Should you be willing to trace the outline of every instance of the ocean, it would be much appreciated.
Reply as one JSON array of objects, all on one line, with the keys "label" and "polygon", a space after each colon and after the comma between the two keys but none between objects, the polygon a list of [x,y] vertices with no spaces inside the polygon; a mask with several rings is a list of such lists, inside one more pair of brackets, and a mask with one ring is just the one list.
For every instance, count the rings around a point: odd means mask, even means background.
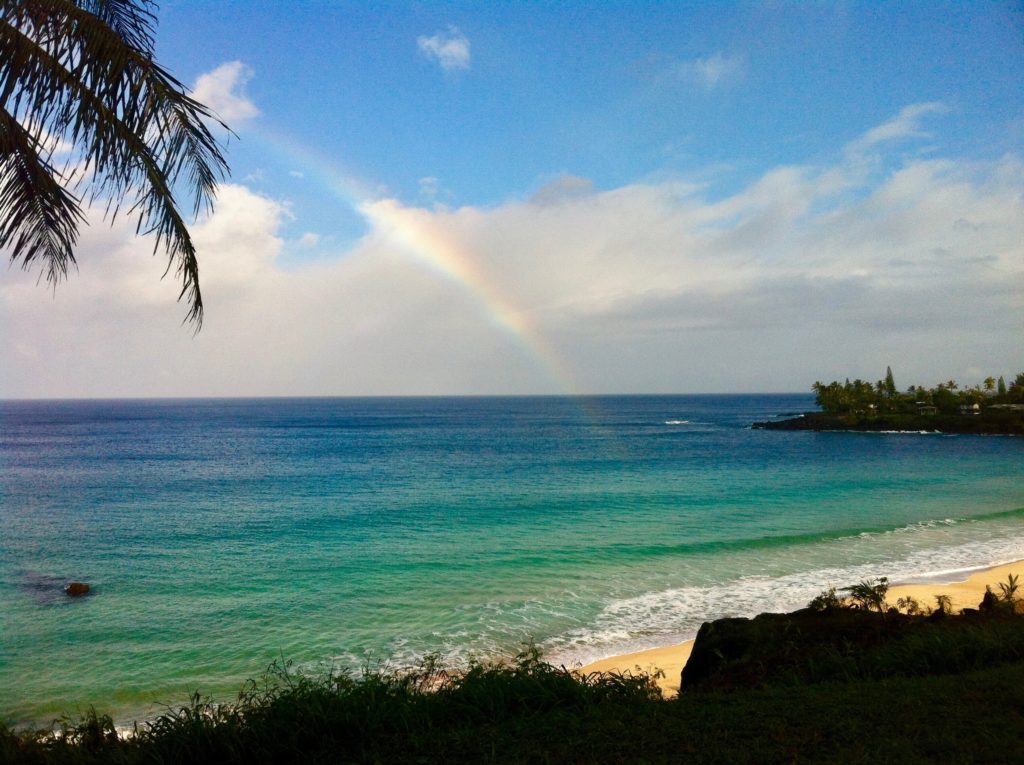
[{"label": "ocean", "polygon": [[[750,429],[751,422],[813,408],[811,395],[141,400],[0,402],[0,720],[43,724],[93,705],[123,723],[185,701],[192,690],[227,700],[275,661],[290,661],[299,670],[409,665],[433,653],[454,664],[512,655],[532,640],[551,662],[569,664],[681,641],[710,618],[798,608],[823,589],[882,575],[898,580],[956,578],[956,572],[1024,558],[1024,438],[947,435],[783,432]],[[91,595],[71,600],[61,588],[72,579],[90,583]]]}]

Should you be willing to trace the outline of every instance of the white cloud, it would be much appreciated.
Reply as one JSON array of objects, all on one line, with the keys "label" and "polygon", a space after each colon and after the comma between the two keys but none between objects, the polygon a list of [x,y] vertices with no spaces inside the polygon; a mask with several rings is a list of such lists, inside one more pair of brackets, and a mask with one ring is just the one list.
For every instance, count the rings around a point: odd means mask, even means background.
[{"label": "white cloud", "polygon": [[197,338],[182,326],[174,276],[159,280],[164,264],[121,218],[112,229],[97,225],[83,232],[79,271],[52,294],[31,275],[9,270],[0,281],[0,396],[346,394],[560,392],[565,389],[536,349],[542,337],[583,391],[795,390],[815,379],[879,375],[891,364],[901,385],[955,377],[973,382],[966,369],[1010,375],[1024,368],[1020,317],[1024,315],[1024,161],[1008,156],[986,164],[945,159],[909,160],[883,177],[862,177],[843,161],[834,164],[777,167],[725,199],[709,201],[698,186],[676,182],[644,183],[597,192],[582,179],[563,175],[533,198],[490,207],[424,208],[384,199],[368,207],[370,233],[335,258],[281,266],[286,206],[236,185],[224,186],[215,214],[195,226],[208,319]]},{"label": "white cloud", "polygon": [[290,170],[288,174],[291,177],[298,179],[302,179],[306,176],[303,172],[295,170]]},{"label": "white cloud", "polygon": [[706,58],[700,58],[685,62],[681,66],[681,71],[685,77],[694,81],[707,89],[711,90],[737,80],[743,76],[745,69],[745,64],[743,58],[736,56],[726,56],[718,52]]},{"label": "white cloud", "polygon": [[423,36],[417,37],[417,44],[420,52],[428,58],[434,60],[445,70],[468,69],[470,65],[470,43],[467,37],[455,26],[450,26],[446,32],[441,32],[429,37]]},{"label": "white cloud", "polygon": [[854,151],[862,151],[883,143],[913,137],[929,137],[928,133],[921,131],[920,122],[925,115],[936,113],[942,113],[948,111],[947,107],[939,102],[928,102],[909,105],[903,109],[894,118],[868,131],[855,142],[851,147]]},{"label": "white cloud", "polygon": [[245,86],[253,76],[252,70],[239,60],[225,63],[208,73],[201,75],[197,80],[192,94],[195,99],[208,107],[231,127],[235,127],[259,115],[259,110],[252,101],[248,99],[244,92]]},{"label": "white cloud", "polygon": [[319,245],[321,238],[319,234],[312,232],[305,232],[298,240],[298,246],[307,249],[312,249]]}]

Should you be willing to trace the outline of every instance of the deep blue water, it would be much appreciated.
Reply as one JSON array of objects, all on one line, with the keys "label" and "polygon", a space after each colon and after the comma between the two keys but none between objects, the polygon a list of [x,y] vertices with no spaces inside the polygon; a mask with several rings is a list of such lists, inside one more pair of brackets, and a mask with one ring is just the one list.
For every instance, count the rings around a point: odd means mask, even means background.
[{"label": "deep blue water", "polygon": [[[513,653],[525,639],[535,639],[554,661],[584,660],[682,640],[709,617],[799,606],[823,588],[877,575],[906,578],[1024,558],[1024,438],[903,434],[797,433],[750,430],[750,422],[813,407],[811,395],[696,396],[85,401],[0,402],[0,717],[41,721],[92,702],[125,718],[144,714],[153,702],[181,702],[190,688],[228,696],[275,659],[356,666],[377,659],[406,663],[436,651],[453,661]],[[94,595],[71,602],[59,587],[73,578],[91,583]]]}]

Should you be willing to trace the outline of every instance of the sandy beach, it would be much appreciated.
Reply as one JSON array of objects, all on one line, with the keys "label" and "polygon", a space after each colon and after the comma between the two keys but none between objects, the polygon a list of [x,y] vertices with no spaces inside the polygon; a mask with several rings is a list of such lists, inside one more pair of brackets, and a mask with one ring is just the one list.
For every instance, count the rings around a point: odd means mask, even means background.
[{"label": "sandy beach", "polygon": [[[936,577],[934,582],[924,580],[890,585],[886,601],[894,606],[899,598],[913,597],[923,607],[934,608],[936,595],[946,595],[950,597],[953,613],[965,608],[977,608],[988,585],[999,595],[998,583],[1007,581],[1009,574],[1022,576],[1020,597],[1024,597],[1024,560],[1011,563],[942,577]],[[655,680],[667,699],[678,694],[682,669],[690,655],[694,641],[688,640],[678,644],[610,657],[582,666],[577,672],[584,674],[595,672],[626,672],[651,674],[664,673]]]},{"label": "sandy beach", "polygon": [[886,601],[894,605],[899,598],[914,597],[922,606],[935,607],[935,596],[944,594],[950,596],[952,611],[957,612],[963,608],[976,608],[984,595],[986,585],[990,586],[998,595],[1000,591],[998,585],[1001,582],[1005,583],[1011,574],[1021,576],[1021,589],[1018,593],[1018,597],[1024,597],[1024,561],[1016,561],[1011,563],[970,572],[966,577],[956,581],[918,582],[895,584],[890,587]]},{"label": "sandy beach", "polygon": [[660,671],[663,675],[655,679],[665,698],[674,697],[679,692],[681,671],[692,651],[694,640],[691,639],[675,645],[650,649],[611,657],[585,665],[577,671],[582,674],[597,672],[641,673],[653,675]]}]

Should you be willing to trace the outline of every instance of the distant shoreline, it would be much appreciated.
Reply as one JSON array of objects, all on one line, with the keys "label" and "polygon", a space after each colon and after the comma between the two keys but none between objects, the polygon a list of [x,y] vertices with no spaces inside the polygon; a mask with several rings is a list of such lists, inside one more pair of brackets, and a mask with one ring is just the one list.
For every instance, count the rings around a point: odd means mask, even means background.
[{"label": "distant shoreline", "polygon": [[934,433],[990,435],[1024,435],[1024,413],[1017,411],[1002,411],[994,412],[986,410],[979,414],[848,414],[840,415],[821,412],[807,412],[790,418],[752,423],[751,427],[755,429],[793,431],[831,431],[922,434]]}]

